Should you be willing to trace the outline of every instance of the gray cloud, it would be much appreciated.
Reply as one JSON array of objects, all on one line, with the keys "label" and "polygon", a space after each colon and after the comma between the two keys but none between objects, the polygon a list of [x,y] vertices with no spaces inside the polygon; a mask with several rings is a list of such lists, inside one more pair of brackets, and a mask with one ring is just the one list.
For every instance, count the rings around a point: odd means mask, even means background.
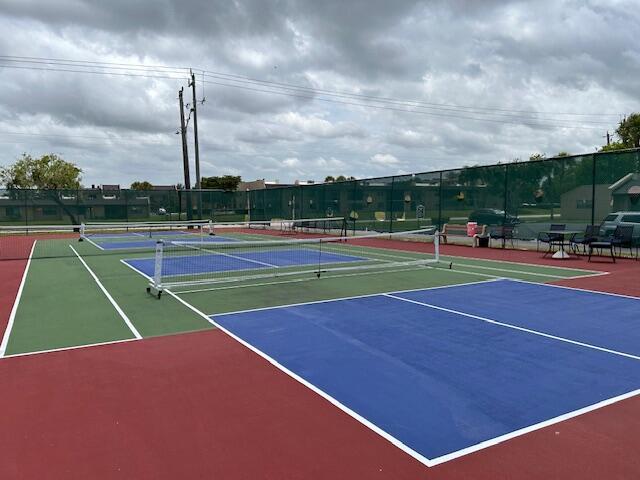
[{"label": "gray cloud", "polygon": [[[503,161],[537,152],[552,154],[562,150],[579,153],[602,144],[603,133],[614,130],[621,114],[640,110],[637,79],[640,74],[640,14],[635,1],[598,2],[592,1],[414,1],[360,0],[356,1],[176,0],[103,1],[91,0],[0,0],[0,54],[138,64],[188,67],[322,89],[423,102],[422,108],[375,102],[382,109],[362,106],[366,99],[333,97],[298,89],[293,96],[255,91],[277,89],[209,77],[198,77],[198,95],[207,99],[199,108],[203,175],[238,173],[246,178],[321,179],[330,174],[368,176]],[[171,73],[171,79],[40,70],[47,65],[14,63],[15,68],[0,60],[0,164],[8,164],[22,152],[37,154],[53,151],[79,164],[85,171],[85,183],[126,183],[140,178],[163,184],[182,181],[176,91],[186,84],[187,70]],[[594,117],[559,115],[565,112],[590,113]],[[521,111],[556,112],[530,114]]]}]

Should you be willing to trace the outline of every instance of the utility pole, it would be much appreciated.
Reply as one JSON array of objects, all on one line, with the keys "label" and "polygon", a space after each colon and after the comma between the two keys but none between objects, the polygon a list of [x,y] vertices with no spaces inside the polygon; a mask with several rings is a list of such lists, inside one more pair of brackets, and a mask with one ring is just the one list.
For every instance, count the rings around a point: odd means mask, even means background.
[{"label": "utility pole", "polygon": [[199,156],[198,125],[197,116],[197,102],[196,95],[195,74],[191,71],[191,80],[190,85],[192,88],[192,108],[194,124],[194,139],[195,157],[196,179],[196,189],[200,189],[201,187],[200,165]]},{"label": "utility pole", "polygon": [[200,169],[199,148],[198,131],[197,112],[197,102],[196,95],[195,74],[191,70],[191,78],[190,85],[192,89],[192,106],[191,111],[193,112],[194,130],[194,143],[195,159],[196,179],[196,183],[198,212],[199,219],[202,219],[202,202],[200,188],[201,190],[201,180]]},{"label": "utility pole", "polygon": [[187,198],[186,197],[187,217],[188,221],[192,219],[191,197],[191,187],[188,154],[184,111],[183,92],[183,86],[179,91],[180,126],[180,131],[182,143],[183,163],[185,187]]},{"label": "utility pole", "polygon": [[607,130],[606,136],[607,142],[607,146],[611,145],[610,144],[610,135],[608,131]]}]

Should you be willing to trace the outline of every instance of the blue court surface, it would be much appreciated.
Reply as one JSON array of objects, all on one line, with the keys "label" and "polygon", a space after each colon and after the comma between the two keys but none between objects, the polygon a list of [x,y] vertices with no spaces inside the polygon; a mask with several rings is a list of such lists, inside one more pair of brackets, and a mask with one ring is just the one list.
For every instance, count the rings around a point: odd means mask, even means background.
[{"label": "blue court surface", "polygon": [[436,464],[538,427],[598,406],[619,396],[640,394],[640,335],[640,300],[509,280],[499,280],[467,285],[369,296],[216,315],[215,322],[341,404],[345,410],[358,414],[427,463]]},{"label": "blue court surface", "polygon": [[[105,250],[118,250],[142,248],[154,248],[158,240],[163,239],[164,235],[155,234],[153,238],[142,239],[140,235],[136,235],[132,238],[137,238],[140,240],[122,241],[105,241],[95,240],[91,237],[93,242],[97,244],[101,248]],[[196,241],[205,243],[228,242],[233,242],[237,241],[236,239],[223,237],[213,236],[201,237],[184,233],[174,232],[169,236],[180,235],[180,237],[177,241]],[[124,238],[122,237],[109,237],[112,238]],[[171,239],[166,242],[171,244]]]},{"label": "blue court surface", "polygon": [[[319,250],[308,249],[278,250],[273,250],[240,252],[228,253],[224,252],[208,254],[189,255],[163,258],[162,271],[164,276],[211,273],[240,270],[318,265]],[[149,277],[153,276],[155,265],[155,258],[144,258],[123,260],[128,264]],[[370,260],[362,257],[340,254],[328,253],[323,251],[321,264],[346,263]]]}]

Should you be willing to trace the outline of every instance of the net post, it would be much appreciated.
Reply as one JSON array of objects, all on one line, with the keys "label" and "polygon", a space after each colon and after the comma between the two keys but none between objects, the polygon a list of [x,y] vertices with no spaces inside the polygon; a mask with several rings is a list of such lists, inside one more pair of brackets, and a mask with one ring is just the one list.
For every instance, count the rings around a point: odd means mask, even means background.
[{"label": "net post", "polygon": [[161,296],[163,290],[162,283],[162,268],[164,253],[164,241],[159,239],[156,243],[155,257],[154,270],[154,274],[148,287],[147,288],[147,292],[155,296],[159,299]]},{"label": "net post", "polygon": [[441,261],[440,260],[440,232],[436,229],[434,237],[434,260],[437,262]]}]

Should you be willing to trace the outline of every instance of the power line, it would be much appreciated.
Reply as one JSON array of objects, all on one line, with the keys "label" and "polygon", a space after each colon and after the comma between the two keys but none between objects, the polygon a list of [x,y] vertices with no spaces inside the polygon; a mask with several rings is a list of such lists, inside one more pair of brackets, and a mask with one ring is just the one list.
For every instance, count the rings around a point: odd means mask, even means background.
[{"label": "power line", "polygon": [[513,121],[474,117],[441,113],[437,113],[420,110],[410,110],[388,106],[367,104],[343,101],[307,95],[288,93],[271,90],[266,90],[238,85],[229,84],[207,80],[204,83],[240,89],[250,91],[273,94],[292,97],[309,99],[337,104],[379,109],[407,113],[411,113],[438,117],[453,118],[488,122],[495,123],[541,127],[567,128],[574,129],[601,130],[601,127],[593,127],[579,126],[568,124],[556,124],[536,122],[536,123],[520,121]]},{"label": "power line", "polygon": [[[202,80],[204,83],[268,94],[307,99],[352,106],[426,115],[430,116],[496,123],[541,127],[581,129],[591,130],[596,128],[565,123],[568,119],[561,120],[526,117],[503,112],[518,112],[517,110],[491,109],[484,107],[474,107],[414,101],[403,101],[386,97],[378,97],[369,95],[342,93],[335,91],[317,89],[254,79],[238,75],[214,73],[202,74],[209,78],[217,78],[225,81]],[[54,71],[62,72],[178,80],[183,79],[182,74],[186,74],[177,67],[151,66],[140,64],[118,64],[110,62],[96,62],[26,57],[0,56],[0,62],[21,62],[30,64],[26,66],[7,64],[0,66],[16,69]],[[582,120],[582,124],[587,123],[610,124],[609,122],[601,122]],[[132,70],[139,73],[112,71],[112,69],[123,70]],[[507,119],[487,118],[488,115],[492,116],[507,117]],[[334,98],[323,98],[315,95],[329,96]],[[340,100],[335,99],[358,100],[359,102]],[[557,115],[575,115],[564,112]],[[44,64],[49,66],[34,66],[33,64]],[[68,66],[74,68],[57,68],[61,66]],[[542,113],[530,111],[518,111],[530,113]],[[367,101],[381,104],[362,103]],[[466,111],[461,109],[487,111]],[[578,115],[597,115],[595,114],[574,114]],[[440,111],[457,113],[440,113]],[[453,108],[443,108],[448,105]],[[98,67],[102,70],[93,70]]]},{"label": "power line", "polygon": [[218,78],[228,80],[235,79],[238,81],[245,81],[249,83],[262,84],[269,84],[273,86],[279,86],[299,90],[322,94],[340,96],[344,96],[381,101],[408,104],[421,105],[433,107],[449,107],[457,109],[476,110],[495,112],[524,113],[537,114],[577,116],[620,116],[620,113],[582,113],[560,112],[525,110],[506,109],[487,107],[466,106],[462,105],[409,100],[404,100],[396,98],[360,94],[342,91],[321,89],[313,87],[307,87],[284,83],[257,79],[240,75],[215,72],[204,70],[204,76],[214,78]]}]

